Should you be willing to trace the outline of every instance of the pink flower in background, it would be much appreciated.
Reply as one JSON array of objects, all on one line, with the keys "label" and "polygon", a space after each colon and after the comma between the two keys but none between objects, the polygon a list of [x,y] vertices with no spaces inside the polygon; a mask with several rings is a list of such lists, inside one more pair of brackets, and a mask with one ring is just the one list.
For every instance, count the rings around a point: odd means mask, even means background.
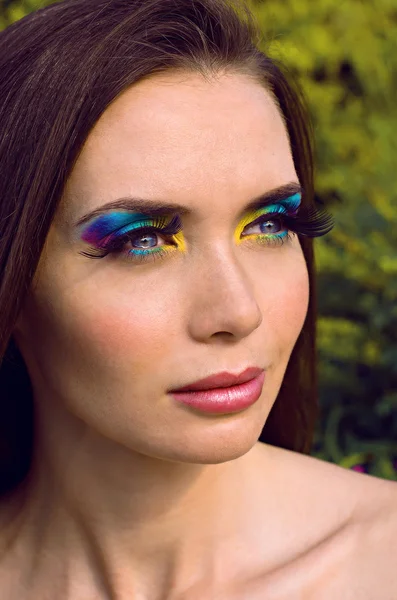
[{"label": "pink flower in background", "polygon": [[[364,465],[367,463],[363,463],[361,464],[357,464],[349,468],[352,470],[363,473],[367,473],[367,467]],[[392,462],[393,467],[397,472],[397,458],[395,458]]]},{"label": "pink flower in background", "polygon": [[363,466],[359,464],[360,465],[356,465],[352,467],[351,468],[351,469],[359,472],[365,473],[365,469],[364,466]]}]

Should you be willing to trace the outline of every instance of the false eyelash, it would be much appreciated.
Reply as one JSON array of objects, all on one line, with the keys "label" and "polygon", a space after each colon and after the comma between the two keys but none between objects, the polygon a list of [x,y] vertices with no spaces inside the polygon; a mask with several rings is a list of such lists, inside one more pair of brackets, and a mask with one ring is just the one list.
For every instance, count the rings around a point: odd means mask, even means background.
[{"label": "false eyelash", "polygon": [[100,244],[98,248],[94,247],[91,247],[87,250],[79,253],[90,258],[103,258],[113,252],[117,252],[125,243],[129,241],[131,234],[142,235],[146,233],[157,233],[170,236],[176,235],[182,229],[182,223],[179,215],[175,215],[173,219],[167,224],[168,219],[161,217],[154,219],[146,219],[150,224],[150,226],[143,226],[132,230],[118,237],[117,236],[118,229],[101,239],[102,244]]},{"label": "false eyelash", "polygon": [[[323,236],[330,232],[334,226],[334,220],[332,216],[328,211],[311,206],[310,208],[300,207],[295,214],[290,214],[282,207],[278,210],[270,213],[266,213],[252,222],[245,226],[250,227],[273,220],[279,220],[288,230],[300,235],[313,238]],[[286,237],[278,234],[264,233],[257,235],[270,236]],[[291,240],[290,235],[286,239]],[[284,238],[281,243],[284,243]]]},{"label": "false eyelash", "polygon": [[282,217],[288,228],[299,235],[312,238],[324,236],[332,230],[334,226],[334,217],[325,209],[321,209],[314,206],[308,207],[300,207],[297,217],[290,216],[287,214]]}]

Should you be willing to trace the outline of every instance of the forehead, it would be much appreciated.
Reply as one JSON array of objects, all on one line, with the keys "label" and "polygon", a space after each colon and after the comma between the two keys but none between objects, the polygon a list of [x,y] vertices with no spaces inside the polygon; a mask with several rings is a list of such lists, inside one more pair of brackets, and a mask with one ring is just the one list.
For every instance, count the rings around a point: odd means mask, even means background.
[{"label": "forehead", "polygon": [[115,100],[103,114],[89,135],[67,185],[71,206],[77,202],[79,213],[118,197],[129,195],[162,197],[194,202],[194,197],[210,197],[239,192],[239,186],[244,195],[272,188],[296,178],[288,137],[283,121],[269,92],[257,82],[243,74],[225,74],[208,81],[198,74],[168,73],[151,77],[132,86]]}]

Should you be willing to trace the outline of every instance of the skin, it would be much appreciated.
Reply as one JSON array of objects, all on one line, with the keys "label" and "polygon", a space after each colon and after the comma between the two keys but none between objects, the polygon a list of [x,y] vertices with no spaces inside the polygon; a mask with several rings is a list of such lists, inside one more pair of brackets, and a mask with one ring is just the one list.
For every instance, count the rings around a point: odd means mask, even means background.
[{"label": "skin", "polygon": [[[297,235],[281,247],[236,244],[234,236],[240,212],[250,199],[278,186],[298,180],[283,122],[267,90],[242,74],[222,74],[208,82],[198,74],[156,76],[132,86],[109,107],[93,129],[74,168],[49,233],[34,283],[14,332],[31,377],[37,410],[36,454],[23,521],[13,543],[20,550],[21,583],[33,593],[62,598],[173,598],[204,583],[211,590],[223,590],[227,581],[244,579],[248,571],[259,570],[266,552],[259,559],[255,550],[259,513],[267,534],[267,556],[285,551],[279,541],[286,504],[279,502],[282,486],[271,449],[257,441],[281,385],[288,361],[305,319],[309,296],[308,273]],[[73,225],[82,215],[104,203],[129,194],[181,203],[193,210],[192,216],[182,218],[186,252],[174,252],[163,260],[138,265],[122,259],[91,260],[78,253],[85,248]],[[166,391],[224,370],[237,373],[252,365],[267,369],[261,398],[247,410],[233,415],[206,416],[176,404]]]}]

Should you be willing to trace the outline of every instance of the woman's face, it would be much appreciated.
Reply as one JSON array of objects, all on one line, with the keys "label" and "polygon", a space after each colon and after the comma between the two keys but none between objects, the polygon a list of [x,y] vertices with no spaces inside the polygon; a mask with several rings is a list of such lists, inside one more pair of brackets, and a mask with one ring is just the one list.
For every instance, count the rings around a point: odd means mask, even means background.
[{"label": "woman's face", "polygon": [[[278,393],[293,348],[304,322],[308,306],[308,273],[297,236],[275,243],[275,234],[283,231],[276,221],[250,226],[259,213],[245,210],[247,203],[274,188],[298,181],[284,125],[273,101],[265,89],[244,75],[223,75],[209,83],[199,75],[169,73],[140,82],[121,95],[105,112],[91,132],[72,173],[48,236],[33,286],[14,332],[29,370],[39,413],[48,428],[65,430],[74,423],[84,424],[93,436],[149,456],[181,462],[216,463],[242,456],[255,444]],[[167,391],[222,371],[239,373],[250,365],[267,369],[260,399],[243,412],[225,415],[204,415],[177,403]],[[96,260],[80,253],[93,251],[102,237],[122,226],[125,232],[138,223],[156,222],[141,213],[114,208],[75,226],[85,215],[107,203],[127,197],[184,205],[188,211],[181,216],[182,229],[176,236],[136,235],[108,256]],[[164,247],[164,254],[143,255],[136,252]]]}]

